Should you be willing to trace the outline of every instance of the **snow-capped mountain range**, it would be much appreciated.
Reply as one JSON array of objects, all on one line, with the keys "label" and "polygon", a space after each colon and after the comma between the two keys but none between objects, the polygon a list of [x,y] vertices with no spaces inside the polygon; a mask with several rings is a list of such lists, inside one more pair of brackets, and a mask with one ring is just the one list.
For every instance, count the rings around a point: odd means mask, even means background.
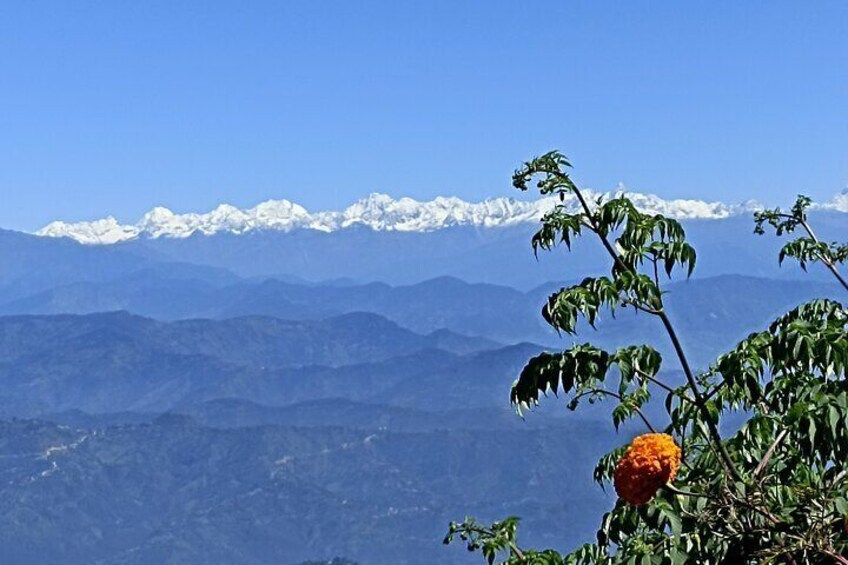
[{"label": "snow-capped mountain range", "polygon": [[[195,234],[212,235],[223,232],[242,234],[256,230],[289,231],[303,229],[331,232],[361,225],[378,231],[428,232],[454,226],[468,226],[495,228],[536,221],[556,204],[556,199],[550,198],[531,201],[521,201],[510,198],[497,198],[474,203],[454,197],[439,197],[425,203],[408,198],[395,199],[384,194],[374,193],[341,211],[310,212],[302,206],[287,200],[269,200],[249,209],[241,209],[224,203],[210,212],[177,214],[166,208],[156,207],[144,215],[136,224],[126,225],[120,223],[113,217],[87,222],[68,223],[56,220],[35,233],[41,237],[67,237],[84,244],[95,245],[113,244],[139,238],[185,238]],[[617,191],[603,196],[625,193],[642,211],[661,214],[678,219],[720,219],[761,209],[760,205],[752,201],[734,205],[685,199],[665,200],[655,195],[628,192],[620,185]],[[820,208],[848,212],[848,190]],[[576,210],[578,204],[572,196],[563,203]],[[587,196],[593,199],[603,194],[585,190]]]}]

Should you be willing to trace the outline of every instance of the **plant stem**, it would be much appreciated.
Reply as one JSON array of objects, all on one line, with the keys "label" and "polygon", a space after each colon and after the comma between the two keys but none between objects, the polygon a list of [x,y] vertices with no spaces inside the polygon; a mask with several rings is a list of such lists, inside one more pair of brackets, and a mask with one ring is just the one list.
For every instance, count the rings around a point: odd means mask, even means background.
[{"label": "plant stem", "polygon": [[[673,388],[658,379],[650,374],[640,369],[635,368],[635,372],[647,380],[655,384],[670,393],[676,393],[677,391]],[[682,399],[692,402],[691,398],[685,395],[681,395]]]},{"label": "plant stem", "polygon": [[687,491],[682,490],[677,488],[670,484],[667,484],[663,486],[670,492],[676,495],[680,495],[692,497],[714,499],[715,497],[711,495],[704,493],[698,493]]},{"label": "plant stem", "polygon": [[832,558],[835,562],[843,564],[848,564],[848,559],[837,554],[831,551],[822,549],[820,550],[823,554],[827,555]]},{"label": "plant stem", "polygon": [[515,543],[510,541],[508,544],[513,554],[521,561],[525,561],[527,559],[526,558],[522,551],[517,547]]},{"label": "plant stem", "polygon": [[762,459],[752,474],[756,478],[759,474],[763,472],[773,454],[781,441],[782,442],[786,435],[788,435],[788,431],[785,429],[779,433],[764,455]]},{"label": "plant stem", "polygon": [[[577,400],[584,396],[591,394],[601,394],[615,398],[621,402],[623,402],[622,396],[614,392],[604,389],[592,389],[575,396],[574,400]],[[653,433],[657,433],[656,429],[647,418],[641,409],[634,406],[633,409],[645,424],[648,429]]]},{"label": "plant stem", "polygon": [[[727,470],[735,480],[739,481],[743,480],[735,466],[722,440],[716,424],[712,420],[687,358],[671,322],[664,310],[660,308],[654,312],[661,320],[672,342],[674,348],[694,397],[696,403],[708,427],[709,433]],[[593,218],[591,209],[579,189],[569,180],[568,184],[579,201],[591,225],[592,230],[597,236],[616,264],[623,270],[632,271],[632,269],[622,261],[619,255],[605,236],[601,234],[596,223]]]},{"label": "plant stem", "polygon": [[[848,289],[848,282],[840,273],[831,259],[824,255],[819,255],[822,261],[847,291]],[[813,241],[818,244],[820,241],[807,222],[805,218],[801,218],[800,223]]]},{"label": "plant stem", "polygon": [[728,470],[734,479],[738,481],[742,481],[742,477],[736,469],[730,456],[722,440],[717,427],[710,415],[703,397],[702,393],[697,385],[695,377],[675,330],[665,311],[660,311],[659,316],[671,340],[693,394],[695,402],[699,408],[707,426],[710,434]]}]

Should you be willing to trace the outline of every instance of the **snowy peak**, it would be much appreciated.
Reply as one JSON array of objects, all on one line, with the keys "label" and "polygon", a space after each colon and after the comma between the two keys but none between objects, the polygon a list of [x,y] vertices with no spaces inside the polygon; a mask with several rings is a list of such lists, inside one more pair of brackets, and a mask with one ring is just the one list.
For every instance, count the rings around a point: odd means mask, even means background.
[{"label": "snowy peak", "polygon": [[536,220],[554,204],[546,201],[524,202],[503,198],[475,203],[469,203],[455,197],[438,197],[428,202],[420,202],[410,198],[394,199],[384,194],[375,193],[355,203],[341,212],[325,212],[315,215],[329,232],[359,225],[379,231],[401,231],[426,232],[454,226],[467,225],[483,227],[505,226],[524,221]]},{"label": "snowy peak", "polygon": [[[84,244],[111,244],[139,238],[186,238],[196,234],[211,236],[218,233],[242,234],[258,230],[289,231],[303,229],[331,232],[359,226],[381,231],[426,232],[457,226],[495,228],[536,221],[556,204],[556,199],[548,198],[532,201],[521,201],[510,198],[497,198],[474,203],[454,197],[440,197],[424,202],[405,197],[396,199],[384,194],[374,193],[354,203],[342,211],[309,212],[304,207],[287,200],[269,200],[249,209],[242,209],[224,203],[208,213],[192,213],[178,214],[164,207],[153,208],[134,225],[122,225],[112,217],[90,222],[67,223],[59,221],[50,224],[35,233],[47,237],[68,237]],[[655,195],[627,192],[620,184],[614,193],[585,192],[588,198],[624,193],[642,210],[649,213],[659,213],[676,219],[719,219],[750,212],[761,207],[752,201],[736,205],[696,200],[665,200]],[[848,194],[843,193],[826,207],[848,212]],[[564,206],[577,210],[578,203],[573,196],[565,199]]]},{"label": "snowy peak", "polygon": [[253,209],[243,210],[228,204],[222,204],[210,212],[203,214],[192,213],[176,214],[167,208],[157,207],[145,214],[136,226],[141,234],[151,238],[167,237],[178,238],[188,237],[196,233],[211,235],[221,232],[240,234],[256,229],[270,229],[286,231],[298,227],[307,227],[311,220],[307,211],[302,207],[285,200],[263,202]]},{"label": "snowy peak", "polygon": [[45,237],[68,237],[84,244],[112,244],[139,237],[140,229],[135,226],[123,226],[112,216],[103,219],[90,222],[67,223],[60,221],[54,221],[35,233]]},{"label": "snowy peak", "polygon": [[821,208],[834,211],[843,212],[848,212],[848,188],[845,188],[828,203],[820,206]]}]

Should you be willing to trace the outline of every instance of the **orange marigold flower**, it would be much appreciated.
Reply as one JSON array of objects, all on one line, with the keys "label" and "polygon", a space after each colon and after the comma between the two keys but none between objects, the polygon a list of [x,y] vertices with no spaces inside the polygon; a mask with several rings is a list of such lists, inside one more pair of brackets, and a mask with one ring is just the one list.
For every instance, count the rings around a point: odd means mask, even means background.
[{"label": "orange marigold flower", "polygon": [[681,451],[669,434],[651,433],[636,437],[618,463],[614,472],[614,484],[617,494],[630,504],[641,505],[651,500],[660,488],[674,479],[678,471],[681,460]]}]

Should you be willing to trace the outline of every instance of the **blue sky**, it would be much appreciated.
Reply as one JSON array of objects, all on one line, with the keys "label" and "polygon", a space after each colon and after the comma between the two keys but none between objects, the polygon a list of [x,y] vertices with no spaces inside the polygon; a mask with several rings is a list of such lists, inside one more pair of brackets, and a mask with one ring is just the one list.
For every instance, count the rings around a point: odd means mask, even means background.
[{"label": "blue sky", "polygon": [[826,200],[848,184],[848,2],[486,2],[385,0],[332,2],[4,2],[0,12],[0,227],[32,230],[53,219],[90,219],[110,214],[131,222],[155,204],[181,211],[205,211],[224,201],[246,207],[268,198],[288,198],[313,209],[340,208],[373,190],[423,199],[443,194],[475,200],[513,194],[508,175],[521,160],[556,146],[573,157],[577,178],[587,186],[608,190],[621,180],[631,189],[672,197],[787,203],[798,190]]}]

